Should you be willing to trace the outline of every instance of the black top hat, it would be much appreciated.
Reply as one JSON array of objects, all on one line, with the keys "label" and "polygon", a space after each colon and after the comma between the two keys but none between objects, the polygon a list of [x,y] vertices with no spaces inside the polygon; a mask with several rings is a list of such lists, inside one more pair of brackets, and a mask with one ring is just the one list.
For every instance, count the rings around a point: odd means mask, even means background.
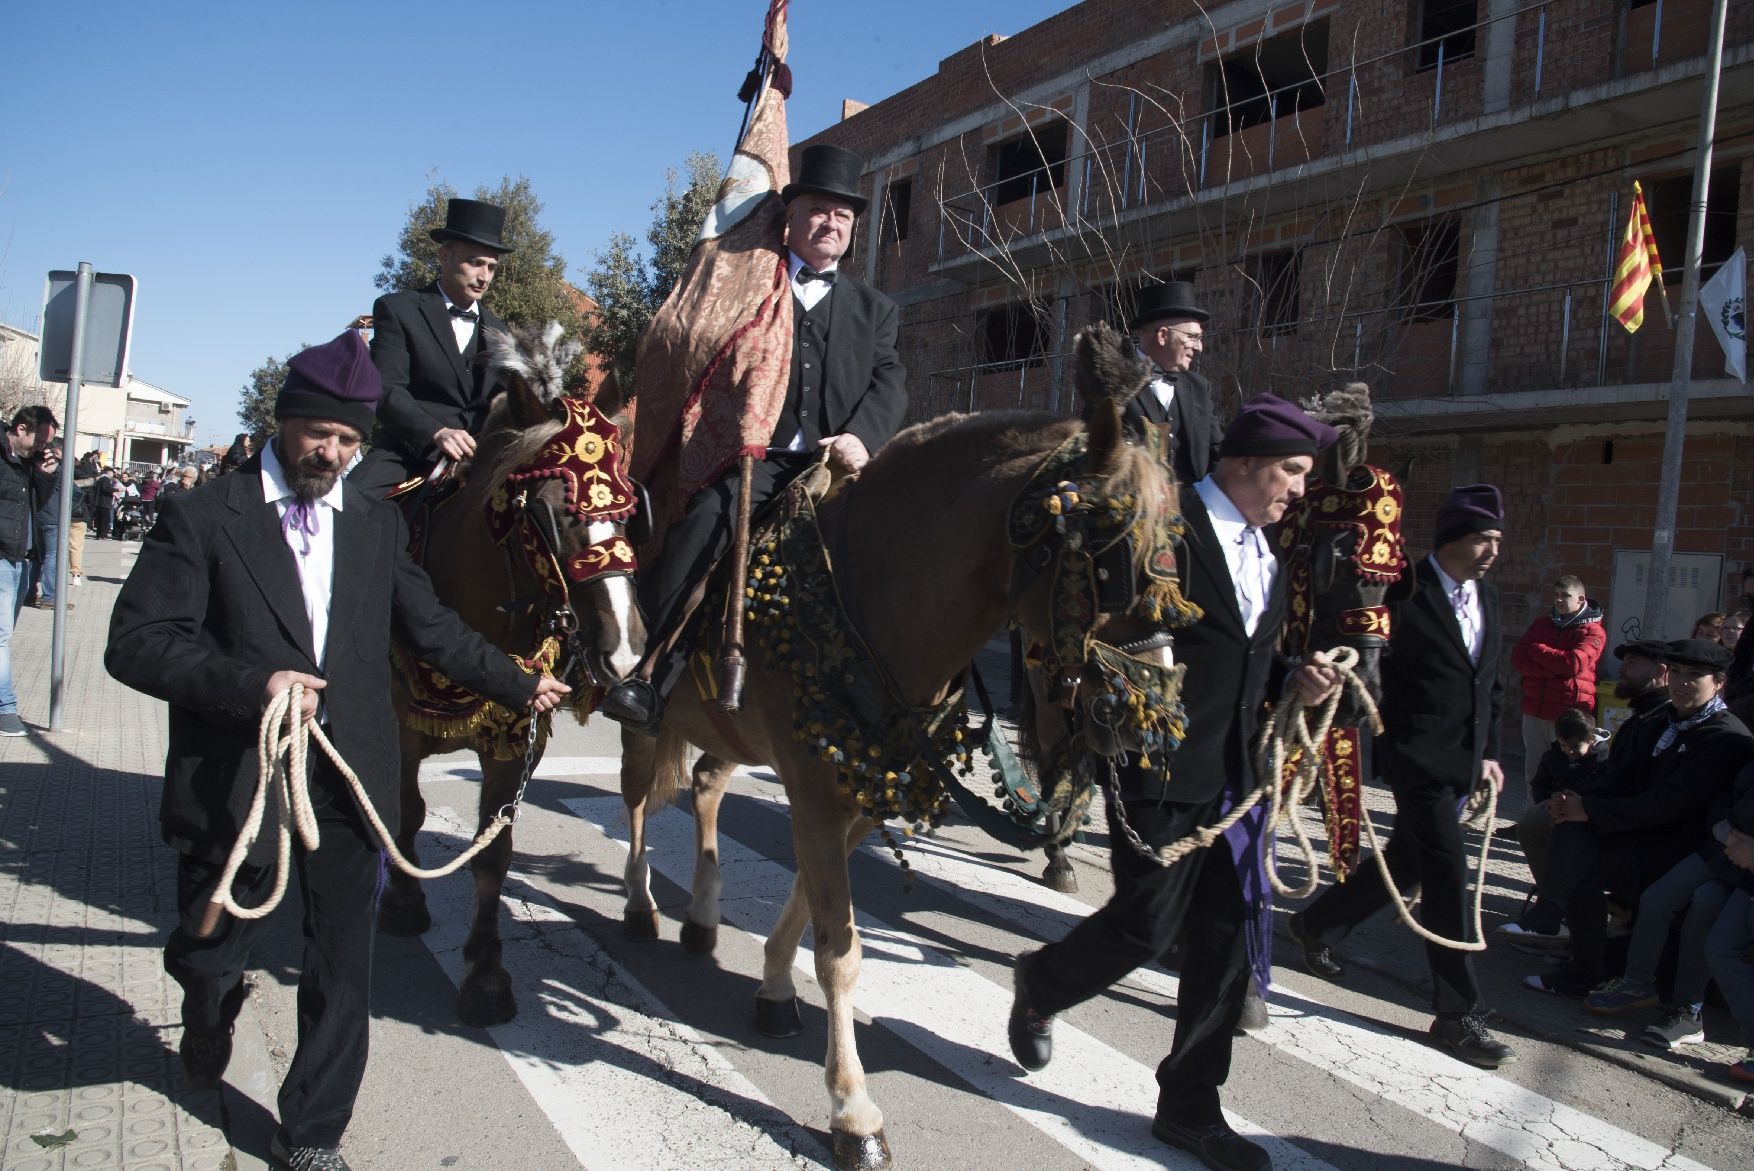
[{"label": "black top hat", "polygon": [[799,194],[814,193],[828,195],[852,205],[856,213],[863,213],[869,201],[858,189],[864,168],[864,160],[846,149],[827,144],[819,144],[803,149],[797,177],[782,189],[781,196],[788,203]]},{"label": "black top hat", "polygon": [[1194,304],[1192,283],[1184,281],[1171,281],[1140,288],[1136,298],[1136,310],[1128,328],[1134,331],[1149,323],[1168,318],[1183,318],[1202,323],[1208,321],[1210,313]]},{"label": "black top hat", "polygon": [[454,198],[447,201],[446,221],[443,227],[430,230],[429,234],[432,239],[441,243],[450,240],[466,241],[503,253],[513,251],[502,239],[506,211],[501,207],[478,200]]}]

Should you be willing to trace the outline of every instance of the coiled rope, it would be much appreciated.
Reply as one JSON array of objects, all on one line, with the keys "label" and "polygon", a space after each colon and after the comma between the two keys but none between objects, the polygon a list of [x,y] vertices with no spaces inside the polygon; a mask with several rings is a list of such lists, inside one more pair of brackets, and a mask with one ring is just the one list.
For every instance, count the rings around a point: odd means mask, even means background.
[{"label": "coiled rope", "polygon": [[[404,856],[367,795],[361,781],[315,721],[301,718],[305,685],[296,682],[271,698],[260,720],[258,738],[258,781],[246,818],[213,893],[198,934],[209,937],[225,911],[244,921],[264,918],[279,905],[289,884],[293,833],[308,853],[319,848],[319,829],[309,793],[308,746],[312,738],[348,784],[358,806],[392,862],[403,872],[419,880],[445,877],[465,865],[495,840],[515,818],[516,801],[498,811],[466,850],[442,866],[428,869],[417,867]],[[263,902],[255,907],[240,906],[231,895],[232,884],[261,831],[270,792],[278,794],[276,870],[274,884]],[[531,717],[531,748],[534,744],[535,716]]]},{"label": "coiled rope", "polygon": [[[1293,887],[1280,877],[1276,860],[1269,860],[1266,870],[1274,891],[1291,898],[1308,898],[1320,886],[1320,865],[1315,849],[1296,813],[1320,782],[1324,759],[1320,747],[1325,742],[1345,693],[1350,690],[1363,708],[1373,735],[1383,732],[1382,718],[1365,682],[1356,672],[1359,659],[1356,649],[1344,646],[1312,656],[1311,662],[1336,670],[1341,683],[1316,711],[1316,725],[1313,732],[1307,723],[1310,710],[1295,687],[1277,706],[1258,738],[1256,752],[1257,786],[1217,822],[1155,849],[1143,841],[1124,817],[1116,770],[1109,769],[1110,794],[1122,831],[1136,851],[1166,867],[1215,843],[1266,797],[1270,805],[1262,847],[1265,852],[1281,822],[1288,822],[1307,870],[1303,884]],[[1479,823],[1483,834],[1475,869],[1472,909],[1473,941],[1452,940],[1432,932],[1416,920],[1391,875],[1375,826],[1367,811],[1361,816],[1379,872],[1399,920],[1422,939],[1439,946],[1459,951],[1484,951],[1486,946],[1482,923],[1485,877],[1498,798],[1497,786],[1481,781],[1470,796],[1463,817],[1464,824]],[[1295,752],[1296,759],[1286,779],[1286,760]]]}]

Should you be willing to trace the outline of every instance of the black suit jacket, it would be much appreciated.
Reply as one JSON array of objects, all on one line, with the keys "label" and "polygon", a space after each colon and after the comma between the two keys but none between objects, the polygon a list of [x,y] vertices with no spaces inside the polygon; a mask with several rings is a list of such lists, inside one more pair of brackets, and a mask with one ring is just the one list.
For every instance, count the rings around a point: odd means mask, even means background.
[{"label": "black suit jacket", "polygon": [[1169,424],[1172,432],[1175,475],[1184,484],[1191,484],[1205,477],[1217,460],[1217,451],[1223,430],[1216,416],[1214,397],[1206,378],[1192,371],[1174,376],[1175,393],[1167,410],[1160,402],[1149,384],[1123,407],[1123,424],[1135,438],[1143,434],[1145,424]]},{"label": "black suit jacket", "polygon": [[[1724,710],[1679,734],[1666,752],[1652,758],[1649,753],[1658,740],[1651,739],[1627,784],[1609,792],[1583,794],[1583,806],[1591,821],[1602,833],[1636,833],[1644,846],[1660,855],[1678,859],[1706,841],[1711,807],[1728,792],[1739,770],[1754,757],[1754,736],[1738,718]],[[1652,728],[1658,738],[1669,720],[1664,720]]]},{"label": "black suit jacket", "polygon": [[1485,579],[1477,582],[1484,626],[1480,663],[1471,662],[1450,602],[1429,557],[1416,565],[1412,596],[1391,607],[1392,631],[1388,651],[1382,661],[1382,715],[1386,729],[1376,742],[1376,760],[1382,775],[1394,787],[1442,786],[1462,796],[1472,789],[1484,759],[1498,759],[1502,687],[1500,679],[1501,627],[1497,588]]},{"label": "black suit jacket", "polygon": [[842,269],[826,302],[829,314],[821,435],[828,436],[846,433],[857,435],[872,455],[899,429],[906,410],[905,372],[896,350],[900,314],[892,299]]},{"label": "black suit jacket", "polygon": [[258,456],[234,474],[167,499],[113,608],[105,665],[119,682],[169,702],[169,740],[160,822],[165,840],[185,853],[222,861],[237,837],[255,787],[257,728],[268,678],[278,670],[296,670],[325,677],[323,696],[332,741],[362,780],[382,819],[394,830],[399,816],[399,737],[391,702],[390,636],[461,684],[514,708],[528,703],[536,682],[437,600],[425,573],[406,556],[407,532],[397,509],[348,485],[335,520],[335,555],[325,669],[319,673],[295,561],[281,533],[277,510],[263,498]]},{"label": "black suit jacket", "polygon": [[1187,735],[1181,746],[1169,755],[1169,782],[1158,785],[1134,769],[1123,770],[1123,795],[1129,799],[1162,799],[1189,804],[1210,801],[1232,780],[1239,794],[1254,786],[1253,750],[1266,698],[1284,683],[1286,663],[1275,649],[1287,610],[1286,574],[1277,573],[1268,606],[1251,637],[1246,633],[1227,564],[1203,501],[1193,490],[1183,489],[1182,510],[1187,529],[1182,576],[1186,596],[1203,610],[1203,618],[1175,633],[1174,654],[1187,668],[1182,698],[1187,717]]},{"label": "black suit jacket", "polygon": [[482,304],[474,338],[467,349],[459,353],[450,316],[436,282],[420,290],[387,294],[374,302],[371,353],[384,385],[379,405],[380,443],[388,442],[416,462],[430,463],[438,457],[431,436],[442,427],[458,428],[478,434],[489,406],[485,383],[485,368],[475,361],[487,328],[505,329],[504,323]]}]

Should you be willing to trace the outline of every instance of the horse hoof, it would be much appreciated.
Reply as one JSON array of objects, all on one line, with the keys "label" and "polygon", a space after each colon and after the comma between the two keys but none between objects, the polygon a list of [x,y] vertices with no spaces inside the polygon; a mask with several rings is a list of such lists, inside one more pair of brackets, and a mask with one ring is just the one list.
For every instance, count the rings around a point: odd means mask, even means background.
[{"label": "horse hoof", "polygon": [[796,996],[783,1001],[768,1000],[758,996],[756,1000],[756,1028],[762,1035],[776,1039],[794,1037],[802,1032],[801,1014]]},{"label": "horse hoof", "polygon": [[648,912],[629,913],[624,915],[623,928],[624,937],[630,940],[643,941],[655,940],[660,937],[658,912],[654,909]]},{"label": "horse hoof", "polygon": [[403,938],[411,938],[424,934],[432,925],[431,917],[424,899],[410,902],[394,902],[386,900],[379,905],[378,924],[380,931],[389,936]]},{"label": "horse hoof", "polygon": [[517,1014],[516,1004],[508,980],[491,988],[466,981],[459,995],[457,1009],[458,1018],[469,1027],[485,1028],[511,1021]]},{"label": "horse hoof", "polygon": [[1050,865],[1042,873],[1042,882],[1050,889],[1060,893],[1076,893],[1078,889],[1077,875],[1070,865]]},{"label": "horse hoof", "polygon": [[884,1133],[880,1128],[875,1134],[860,1136],[838,1129],[833,1129],[831,1133],[834,1165],[838,1171],[879,1171],[893,1166],[893,1159]]},{"label": "horse hoof", "polygon": [[702,926],[691,920],[685,920],[680,935],[681,944],[687,953],[697,955],[710,955],[715,950],[718,929],[717,925],[709,926]]}]

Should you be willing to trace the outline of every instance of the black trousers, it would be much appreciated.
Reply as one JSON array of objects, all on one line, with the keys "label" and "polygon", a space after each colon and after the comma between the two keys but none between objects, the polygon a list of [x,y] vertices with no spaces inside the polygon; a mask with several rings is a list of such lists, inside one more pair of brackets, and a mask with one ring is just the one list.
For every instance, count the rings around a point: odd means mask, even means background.
[{"label": "black trousers", "polygon": [[1579,981],[1594,983],[1606,976],[1605,965],[1608,895],[1635,906],[1645,886],[1660,876],[1689,851],[1676,851],[1661,840],[1634,833],[1603,834],[1588,822],[1567,822],[1554,825],[1545,870],[1539,884],[1537,902],[1523,921],[1525,926],[1545,931],[1555,931],[1562,922],[1570,927],[1569,975]]},{"label": "black trousers", "polygon": [[409,456],[398,448],[386,443],[380,443],[365,454],[348,475],[349,481],[376,496],[382,496],[391,488],[417,475],[425,475],[430,468]]},{"label": "black trousers", "polygon": [[[1422,926],[1446,938],[1464,940],[1473,929],[1468,915],[1467,877],[1469,865],[1458,815],[1459,797],[1449,788],[1432,785],[1402,786],[1391,784],[1397,809],[1393,833],[1384,858],[1400,892],[1421,889],[1419,916]],[[1389,893],[1374,862],[1365,861],[1347,882],[1333,885],[1302,912],[1303,927],[1330,945],[1389,904]],[[1433,1010],[1440,1018],[1476,1014],[1484,1009],[1473,966],[1472,954],[1427,943],[1426,950],[1433,981]]]},{"label": "black trousers", "polygon": [[[1159,1113],[1187,1125],[1205,1125],[1221,1120],[1218,1089],[1228,1078],[1235,1030],[1249,983],[1245,936],[1246,910],[1230,853],[1223,843],[1198,851],[1167,868],[1139,855],[1126,839],[1111,806],[1108,817],[1116,890],[1109,901],[1061,940],[1024,959],[1021,972],[1028,1000],[1039,1012],[1056,1013],[1091,998],[1142,965],[1153,962],[1178,940],[1185,946],[1172,1050],[1158,1066]],[[1146,843],[1156,846],[1172,842],[1217,819],[1220,805],[1215,800],[1197,804],[1129,800],[1124,807],[1127,820]]]},{"label": "black trousers", "polygon": [[[349,1122],[367,1061],[370,983],[381,854],[329,761],[315,765],[312,789],[321,842],[313,854],[294,844],[294,859],[304,906],[304,949],[297,995],[298,1045],[279,1097],[280,1121],[290,1146],[337,1147]],[[183,988],[183,1022],[186,1027],[227,1028],[235,1020],[244,999],[242,982],[254,945],[263,937],[273,916],[249,921],[225,915],[211,938],[201,939],[196,933],[224,864],[181,855],[178,870],[178,923],[164,949],[164,968]],[[233,897],[244,906],[258,905],[274,885],[272,867],[245,867],[234,884]]]},{"label": "black trousers", "polygon": [[[661,555],[655,565],[637,574],[636,591],[654,651],[648,676],[659,695],[668,695],[685,664],[685,656],[670,649],[692,594],[730,548],[735,535],[741,478],[740,468],[735,467],[694,495],[682,517],[667,530]],[[759,516],[775,495],[808,461],[769,459],[753,464],[752,515]]]}]

